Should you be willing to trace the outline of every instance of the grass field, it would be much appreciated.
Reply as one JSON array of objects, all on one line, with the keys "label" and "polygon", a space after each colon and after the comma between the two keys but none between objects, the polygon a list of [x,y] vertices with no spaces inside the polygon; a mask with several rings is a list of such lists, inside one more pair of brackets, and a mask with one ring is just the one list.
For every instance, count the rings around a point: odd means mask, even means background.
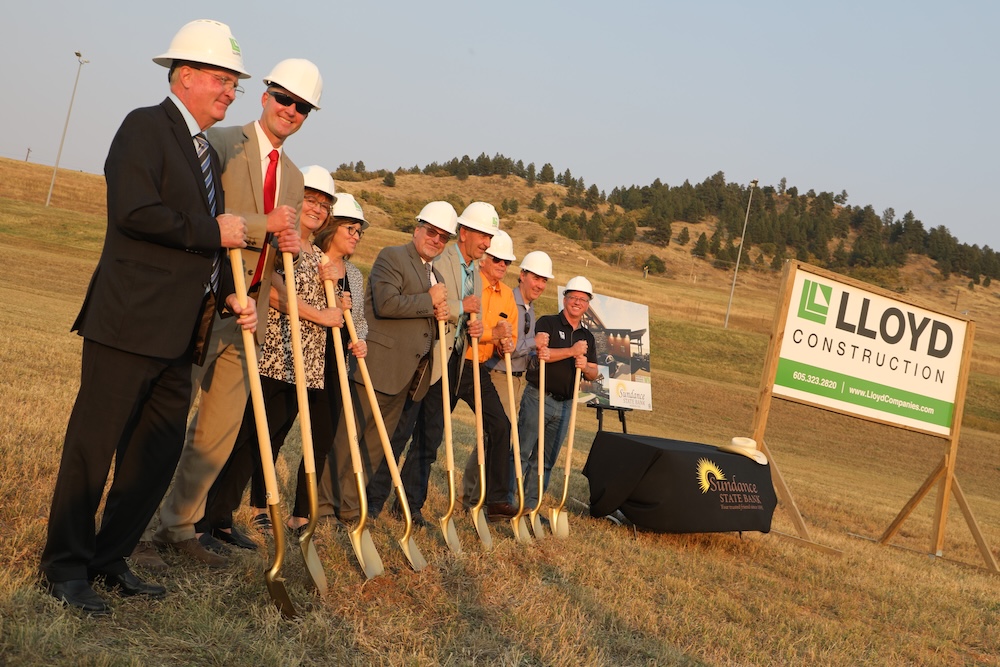
[{"label": "grass field", "polygon": [[[170,591],[163,603],[110,597],[115,614],[95,620],[61,607],[37,587],[37,568],[66,421],[78,386],[80,339],[69,331],[101,248],[104,229],[103,180],[93,175],[61,173],[51,209],[42,207],[51,171],[41,166],[0,159],[0,242],[7,251],[8,277],[0,286],[0,542],[0,665],[859,665],[1000,665],[1000,580],[982,569],[982,558],[955,503],[948,515],[944,558],[929,558],[934,493],[917,508],[888,547],[854,536],[879,537],[944,453],[942,441],[777,400],[772,408],[767,442],[816,541],[843,552],[837,557],[771,534],[638,535],[587,515],[588,485],[581,473],[596,426],[592,411],[582,411],[573,461],[570,539],[517,545],[507,525],[493,525],[495,549],[484,554],[466,514],[456,519],[465,554],[451,555],[437,530],[420,530],[415,538],[431,566],[414,574],[396,544],[401,524],[381,518],[372,532],[387,573],[366,583],[345,536],[322,524],[316,537],[331,589],[323,600],[311,595],[297,547],[290,545],[284,572],[291,597],[302,613],[296,621],[282,621],[268,598],[263,579],[266,555],[239,553],[221,574],[176,559],[159,581]],[[629,414],[629,431],[720,444],[750,430],[779,279],[771,272],[742,271],[729,329],[722,329],[732,274],[694,263],[680,248],[666,248],[670,277],[643,280],[638,270],[610,266],[566,240],[551,236],[528,216],[505,221],[519,257],[534,246],[553,252],[559,285],[578,272],[591,278],[597,291],[649,304],[652,337],[654,412]],[[1000,341],[996,292],[935,279],[927,266],[917,265],[900,274],[908,294],[946,310],[969,310],[978,330],[956,474],[995,555],[1000,544]],[[402,176],[387,197],[425,200],[451,194],[502,200],[504,183]],[[355,258],[365,267],[381,246],[406,240],[385,218],[376,220]],[[285,498],[300,454],[295,435],[278,462]],[[465,452],[473,442],[470,412],[463,407],[457,412],[455,446]],[[429,503],[432,515],[443,512],[447,494],[442,472],[435,471]],[[779,505],[773,528],[794,533],[787,511]],[[555,311],[554,286],[539,303],[542,313]],[[379,189],[372,184],[347,183],[344,190]]]}]

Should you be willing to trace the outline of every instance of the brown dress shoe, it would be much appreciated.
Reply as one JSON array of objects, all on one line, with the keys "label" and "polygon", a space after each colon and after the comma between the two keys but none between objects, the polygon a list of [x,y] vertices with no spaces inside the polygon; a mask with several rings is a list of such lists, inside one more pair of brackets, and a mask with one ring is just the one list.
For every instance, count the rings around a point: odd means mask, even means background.
[{"label": "brown dress shoe", "polygon": [[487,512],[487,517],[489,521],[494,522],[512,518],[517,514],[517,508],[509,503],[502,502],[496,503],[489,503],[486,508]]},{"label": "brown dress shoe", "polygon": [[204,564],[211,568],[219,568],[226,567],[229,563],[229,559],[225,557],[207,550],[197,538],[191,538],[175,543],[154,541],[157,547],[161,549],[169,549],[175,552],[180,553],[196,561]]},{"label": "brown dress shoe", "polygon": [[168,570],[168,566],[163,560],[152,543],[148,541],[140,541],[133,550],[130,556],[131,563],[136,566],[146,571],[155,572],[162,572]]}]

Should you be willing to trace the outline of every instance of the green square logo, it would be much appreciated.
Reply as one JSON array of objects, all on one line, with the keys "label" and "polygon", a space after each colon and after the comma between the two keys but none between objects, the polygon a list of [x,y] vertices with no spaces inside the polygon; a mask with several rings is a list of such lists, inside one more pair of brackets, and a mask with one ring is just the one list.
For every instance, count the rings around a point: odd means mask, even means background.
[{"label": "green square logo", "polygon": [[798,311],[798,317],[820,324],[825,324],[832,297],[832,287],[805,279]]}]

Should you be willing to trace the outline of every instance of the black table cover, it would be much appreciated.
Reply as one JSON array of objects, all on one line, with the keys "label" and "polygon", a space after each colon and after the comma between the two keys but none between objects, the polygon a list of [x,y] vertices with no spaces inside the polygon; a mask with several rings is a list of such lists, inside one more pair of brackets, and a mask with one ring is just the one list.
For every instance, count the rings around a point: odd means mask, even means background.
[{"label": "black table cover", "polygon": [[769,532],[776,499],[769,468],[741,455],[723,452],[709,445],[644,436],[621,434],[602,431],[596,435],[583,472],[590,482],[590,512],[593,517],[602,517],[619,510],[638,527],[657,532],[683,533],[698,532],[753,531]]}]

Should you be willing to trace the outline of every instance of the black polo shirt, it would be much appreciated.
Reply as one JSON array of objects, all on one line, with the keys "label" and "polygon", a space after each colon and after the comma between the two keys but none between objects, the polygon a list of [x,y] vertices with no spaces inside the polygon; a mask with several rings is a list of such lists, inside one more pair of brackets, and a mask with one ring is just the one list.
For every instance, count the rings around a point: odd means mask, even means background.
[{"label": "black polo shirt", "polygon": [[[595,338],[589,330],[582,327],[575,329],[566,319],[562,311],[557,314],[539,317],[536,322],[535,333],[549,333],[549,347],[554,349],[561,348],[568,348],[580,340],[585,340],[588,346],[587,355],[588,362],[596,364],[597,360]],[[559,400],[565,400],[572,397],[574,387],[575,371],[574,358],[570,357],[559,361],[546,363],[546,379],[545,390]],[[527,380],[532,386],[538,387],[538,367],[532,363],[527,372]]]}]

